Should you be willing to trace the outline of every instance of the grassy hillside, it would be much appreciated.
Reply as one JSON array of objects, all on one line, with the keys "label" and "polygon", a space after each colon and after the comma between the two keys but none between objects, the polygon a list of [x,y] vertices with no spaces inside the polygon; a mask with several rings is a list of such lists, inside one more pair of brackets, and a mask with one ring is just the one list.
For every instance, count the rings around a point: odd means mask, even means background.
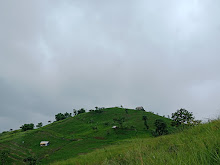
[{"label": "grassy hillside", "polygon": [[[126,112],[124,108],[107,108],[101,113],[91,112],[80,114],[74,117],[68,118],[64,120],[53,123],[38,129],[22,132],[19,130],[0,134],[0,151],[9,150],[9,155],[8,164],[24,164],[23,159],[29,157],[29,156],[37,158],[41,164],[48,164],[55,161],[65,160],[71,158],[86,154],[100,148],[120,143],[126,139],[151,137],[151,131],[155,129],[154,125],[155,119],[163,119],[169,127],[170,133],[174,130],[170,126],[170,121],[172,120],[154,114],[150,112],[139,111],[130,109]],[[121,118],[124,117],[123,129],[112,130],[112,126],[116,125],[119,126],[117,122],[114,122],[113,118]],[[39,145],[40,141],[50,141],[50,146],[46,147],[40,147]],[[148,120],[149,130],[147,130],[142,119],[143,116],[147,116]]]},{"label": "grassy hillside", "polygon": [[88,154],[79,156],[65,161],[54,163],[54,165],[64,165],[68,164],[83,165],[89,164],[90,165],[95,165],[99,164],[105,165],[109,164],[114,165],[122,164],[121,165],[166,165],[164,164],[171,165],[220,165],[220,120],[216,120],[209,123],[205,124],[194,127],[192,129],[184,130],[183,132],[171,135],[167,135],[155,138],[144,138],[129,140],[125,143],[125,142],[112,146],[101,149]]}]

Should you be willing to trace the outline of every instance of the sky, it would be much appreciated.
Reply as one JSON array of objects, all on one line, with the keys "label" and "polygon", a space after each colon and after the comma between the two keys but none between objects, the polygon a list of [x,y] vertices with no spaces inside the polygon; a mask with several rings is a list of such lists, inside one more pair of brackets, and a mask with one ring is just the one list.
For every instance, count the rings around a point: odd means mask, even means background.
[{"label": "sky", "polygon": [[220,55],[220,18],[220,0],[214,0],[129,0],[34,0],[0,0],[0,132],[18,128],[25,123],[40,123],[47,124],[49,120],[54,121],[55,114],[60,113],[71,112],[75,109],[84,108],[88,110],[97,107],[110,107],[122,105],[127,108],[134,108],[141,105],[148,111],[152,111],[161,115],[170,115],[178,109],[184,108],[193,113],[196,118],[204,120],[217,117],[220,113]]}]

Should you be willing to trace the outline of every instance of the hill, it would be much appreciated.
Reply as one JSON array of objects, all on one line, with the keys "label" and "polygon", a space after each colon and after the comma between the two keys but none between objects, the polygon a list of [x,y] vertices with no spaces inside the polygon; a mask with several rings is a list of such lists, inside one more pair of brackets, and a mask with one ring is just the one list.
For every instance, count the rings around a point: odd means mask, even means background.
[{"label": "hill", "polygon": [[142,165],[196,165],[220,165],[220,120],[216,120],[209,123],[203,124],[189,129],[185,129],[183,132],[170,135],[161,136],[156,138],[143,138],[127,140],[127,141],[119,144],[94,151],[85,155],[81,155],[75,158],[70,159],[65,161],[54,163],[54,165],[78,164],[79,165],[84,164],[95,165],[100,164],[105,165],[110,164],[114,165],[118,164],[125,165],[135,165],[133,164]]},{"label": "hill", "polygon": [[[155,129],[154,123],[156,119],[163,119],[167,123],[169,132],[175,131],[170,125],[171,120],[167,118],[153,114],[153,113],[144,111],[120,108],[115,107],[113,108],[107,108],[100,111],[95,111],[79,114],[79,115],[55,122],[38,129],[22,132],[21,130],[17,130],[10,132],[0,134],[0,148],[1,152],[6,150],[9,154],[8,161],[9,164],[24,164],[23,160],[26,158],[37,159],[38,163],[43,164],[48,164],[52,162],[64,160],[88,153],[95,150],[119,143],[127,139],[138,138],[147,138],[152,137],[151,131]],[[40,147],[40,141],[50,141],[50,145],[46,147]],[[149,130],[147,130],[143,120],[143,115],[148,117],[147,123],[149,127]],[[118,126],[118,129],[112,129],[112,126]]]}]

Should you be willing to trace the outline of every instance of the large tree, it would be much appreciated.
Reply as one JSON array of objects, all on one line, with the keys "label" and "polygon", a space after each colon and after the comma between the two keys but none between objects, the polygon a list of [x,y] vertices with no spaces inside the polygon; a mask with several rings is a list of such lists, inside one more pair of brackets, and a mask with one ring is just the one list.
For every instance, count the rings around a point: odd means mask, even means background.
[{"label": "large tree", "polygon": [[178,110],[174,113],[172,113],[172,117],[171,117],[173,121],[172,124],[172,126],[178,126],[186,124],[189,124],[193,122],[194,120],[193,113],[188,111],[185,109],[182,108]]}]

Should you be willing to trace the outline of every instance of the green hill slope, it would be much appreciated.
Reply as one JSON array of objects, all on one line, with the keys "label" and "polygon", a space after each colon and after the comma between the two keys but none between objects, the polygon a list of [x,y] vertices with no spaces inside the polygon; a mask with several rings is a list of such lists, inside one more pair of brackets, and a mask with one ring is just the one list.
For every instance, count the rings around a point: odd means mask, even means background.
[{"label": "green hill slope", "polygon": [[210,123],[204,124],[185,130],[182,132],[171,135],[167,135],[155,138],[144,138],[129,140],[122,142],[117,145],[115,145],[89,153],[85,155],[81,155],[77,157],[68,160],[55,163],[54,164],[64,165],[68,164],[87,165],[95,165],[100,164],[105,165],[109,164],[114,165],[122,164],[121,165],[220,165],[220,120],[215,120]]},{"label": "green hill slope", "polygon": [[[64,160],[81,155],[82,155],[100,148],[115,144],[126,139],[151,137],[151,131],[155,129],[154,125],[155,119],[163,119],[167,124],[170,132],[174,131],[170,126],[171,120],[154,114],[150,112],[140,111],[128,109],[127,114],[124,108],[105,108],[102,113],[92,112],[85,113],[53,123],[38,129],[22,132],[19,130],[0,134],[0,151],[9,150],[9,155],[8,164],[24,164],[23,159],[30,156],[36,158],[42,164],[47,164],[55,161]],[[147,130],[142,119],[143,116],[147,116],[148,120],[147,121],[150,129]],[[40,147],[40,141],[50,141],[50,145],[46,147]],[[124,118],[122,126],[112,119],[119,119]],[[124,127],[114,130],[111,128],[115,125],[120,127]]]}]

